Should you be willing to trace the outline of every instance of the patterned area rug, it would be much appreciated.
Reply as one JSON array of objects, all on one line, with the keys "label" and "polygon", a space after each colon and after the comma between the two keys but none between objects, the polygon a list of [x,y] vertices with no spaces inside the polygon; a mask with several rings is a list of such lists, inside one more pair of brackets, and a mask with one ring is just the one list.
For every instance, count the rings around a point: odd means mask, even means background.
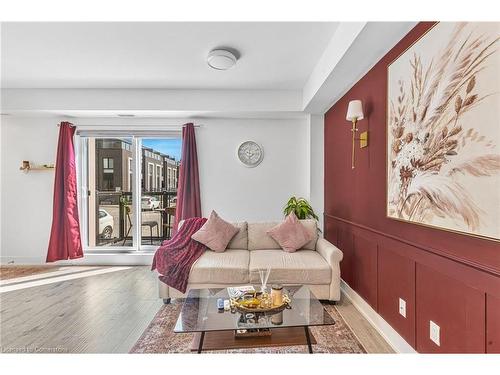
[{"label": "patterned area rug", "polygon": [[[130,353],[192,353],[190,349],[191,342],[193,338],[194,334],[177,334],[172,331],[174,327],[182,306],[182,301],[178,300],[169,305],[164,305],[159,311],[136,343],[130,351]],[[326,309],[334,319],[336,324],[332,326],[315,327],[311,327],[311,331],[318,343],[313,345],[313,353],[366,353],[365,349],[345,322],[334,306],[324,304]],[[205,351],[202,353],[307,353],[307,346],[302,345],[300,346],[274,347],[251,349],[237,349],[218,351]]]},{"label": "patterned area rug", "polygon": [[0,280],[6,280],[20,277],[29,276],[42,273],[45,273],[57,270],[60,267],[56,266],[17,266],[0,266]]}]

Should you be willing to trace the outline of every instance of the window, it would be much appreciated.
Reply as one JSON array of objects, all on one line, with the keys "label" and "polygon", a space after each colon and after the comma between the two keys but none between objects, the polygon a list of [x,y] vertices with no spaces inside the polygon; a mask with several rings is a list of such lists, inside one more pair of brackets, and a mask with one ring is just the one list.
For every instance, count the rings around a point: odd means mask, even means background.
[{"label": "window", "polygon": [[154,189],[153,182],[154,184],[154,166],[152,163],[148,163],[148,178],[147,191],[153,191]]},{"label": "window", "polygon": [[113,138],[96,136],[89,131],[85,130],[79,133],[79,151],[77,164],[79,168],[79,186],[83,191],[79,192],[82,238],[86,251],[94,252],[112,249],[113,252],[122,251],[152,250],[164,240],[170,238],[176,202],[176,190],[166,192],[166,187],[171,185],[173,172],[167,164],[166,152],[180,155],[180,132],[169,138],[145,138],[138,136],[117,137]]},{"label": "window", "polygon": [[112,158],[103,158],[103,165],[104,173],[113,173],[114,165],[114,159]]},{"label": "window", "polygon": [[[113,247],[124,247],[132,245],[131,228],[131,219],[133,215],[132,198],[132,185],[133,178],[131,174],[133,166],[133,157],[131,149],[132,138],[110,138],[82,137],[80,144],[81,153],[79,159],[81,185],[86,190],[86,194],[80,194],[84,200],[81,204],[82,208],[82,229],[85,246],[90,248]],[[122,171],[121,165],[127,165],[128,170]]]},{"label": "window", "polygon": [[[114,158],[104,157],[102,160],[102,169],[103,175],[102,173],[101,181],[99,184],[102,188],[104,190],[110,191],[115,189],[114,176]],[[101,146],[107,146],[108,144],[103,142]]]},{"label": "window", "polygon": [[176,191],[171,189],[171,185],[172,172],[170,166],[171,160],[168,155],[178,155],[180,158],[181,139],[179,134],[178,138],[142,138],[141,141],[143,159],[142,166],[145,182],[141,185],[144,187],[141,193],[141,213],[140,217],[141,221],[140,245],[144,246],[161,244],[161,239],[170,238],[172,231],[173,220],[175,213]]},{"label": "window", "polygon": [[101,184],[103,192],[104,191],[111,191],[115,189],[113,174],[111,173],[104,173],[102,180],[102,184]]},{"label": "window", "polygon": [[161,169],[162,169],[161,165],[156,165],[156,184],[155,189],[158,191],[162,190],[161,189],[161,180],[162,174]]}]

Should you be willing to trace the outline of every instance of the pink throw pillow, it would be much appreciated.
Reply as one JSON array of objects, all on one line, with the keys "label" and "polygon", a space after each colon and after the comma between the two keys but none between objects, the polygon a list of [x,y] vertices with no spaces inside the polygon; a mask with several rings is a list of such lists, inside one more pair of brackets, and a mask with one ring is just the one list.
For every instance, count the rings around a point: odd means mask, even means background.
[{"label": "pink throw pillow", "polygon": [[240,229],[238,228],[220,218],[216,212],[212,210],[210,217],[200,229],[191,236],[192,239],[203,244],[212,250],[218,252],[224,252],[228,244]]},{"label": "pink throw pillow", "polygon": [[299,249],[312,240],[310,233],[306,229],[299,221],[294,212],[291,212],[283,222],[267,231],[270,236],[279,243],[283,250],[287,252],[294,252]]}]

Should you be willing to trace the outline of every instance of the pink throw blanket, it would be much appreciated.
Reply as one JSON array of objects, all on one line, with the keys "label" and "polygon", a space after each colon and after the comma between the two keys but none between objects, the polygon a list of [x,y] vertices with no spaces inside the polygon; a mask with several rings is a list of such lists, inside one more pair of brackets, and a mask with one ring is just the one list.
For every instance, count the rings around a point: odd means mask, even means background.
[{"label": "pink throw blanket", "polygon": [[196,217],[185,220],[182,226],[170,240],[165,240],[157,250],[154,256],[151,270],[157,269],[160,274],[159,279],[166,284],[184,293],[186,292],[189,275],[191,268],[194,263],[203,253],[206,249],[206,246],[192,239],[191,236],[202,227],[207,220],[206,218],[200,218]]}]

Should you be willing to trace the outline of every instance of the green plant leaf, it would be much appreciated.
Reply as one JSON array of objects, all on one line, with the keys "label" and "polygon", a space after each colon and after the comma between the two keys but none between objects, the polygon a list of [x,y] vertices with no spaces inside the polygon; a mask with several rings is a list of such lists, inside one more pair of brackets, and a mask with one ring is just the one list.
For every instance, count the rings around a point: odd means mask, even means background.
[{"label": "green plant leaf", "polygon": [[283,211],[284,215],[287,216],[292,212],[295,212],[296,216],[301,220],[309,218],[314,218],[315,220],[319,220],[318,217],[307,200],[301,197],[299,198],[292,196],[285,205]]}]

